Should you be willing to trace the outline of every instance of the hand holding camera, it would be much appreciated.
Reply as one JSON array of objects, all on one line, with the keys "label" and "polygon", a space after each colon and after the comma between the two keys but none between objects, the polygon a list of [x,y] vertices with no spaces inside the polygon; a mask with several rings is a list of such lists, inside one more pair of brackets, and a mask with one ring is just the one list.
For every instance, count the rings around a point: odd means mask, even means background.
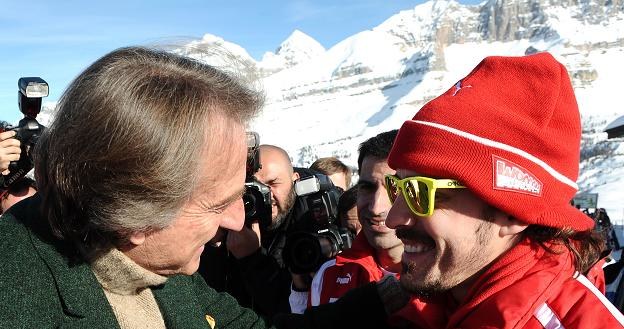
[{"label": "hand holding camera", "polygon": [[12,131],[6,131],[1,133],[0,134],[0,171],[3,175],[8,174],[9,163],[19,160],[21,152],[20,145],[20,141],[14,138],[16,132]]},{"label": "hand holding camera", "polygon": [[303,273],[299,274],[291,272],[292,284],[292,289],[296,291],[302,292],[306,292],[310,289],[314,276],[316,272],[307,273]]},{"label": "hand holding camera", "polygon": [[252,222],[257,222],[263,228],[268,227],[271,223],[271,217],[272,207],[271,202],[271,191],[269,187],[256,179],[254,175],[262,168],[260,160],[259,147],[259,135],[255,132],[247,132],[247,149],[246,174],[245,184],[246,190],[243,199],[245,210],[245,226],[250,227]]},{"label": "hand holding camera", "polygon": [[261,183],[253,176],[261,167],[258,149],[259,145],[259,134],[250,131],[247,135],[247,143],[248,149],[246,167],[246,177],[245,184],[246,190],[243,196],[243,201],[245,209],[245,224],[241,230],[237,232],[233,231],[228,232],[226,243],[227,248],[235,258],[239,259],[250,255],[261,247],[261,227],[267,227],[271,222],[271,192],[268,186]]},{"label": "hand holding camera", "polygon": [[[42,102],[42,98],[48,96],[49,92],[48,84],[42,79],[38,77],[23,77],[18,80],[18,105],[24,116],[15,127],[8,127],[6,132],[2,132],[0,136],[0,169],[2,169],[2,178],[0,181],[0,189],[5,190],[12,184],[22,178],[33,168],[32,151],[34,146],[45,127],[37,122],[36,117],[40,113]],[[9,165],[5,167],[5,161],[9,161]],[[16,152],[16,146],[20,152]]]},{"label": "hand holding camera", "polygon": [[261,247],[261,239],[260,227],[259,222],[255,221],[246,225],[239,231],[230,231],[227,236],[226,243],[227,248],[236,259],[240,259],[250,255]]},{"label": "hand holding camera", "polygon": [[343,190],[335,187],[329,177],[323,174],[314,174],[314,175],[297,180],[295,184],[295,191],[297,195],[298,207],[297,211],[298,215],[292,228],[289,232],[285,244],[283,254],[284,262],[292,274],[303,275],[297,278],[293,275],[293,280],[300,279],[306,284],[307,274],[316,272],[325,261],[333,258],[344,249],[350,248],[353,238],[349,230],[338,226],[337,209],[338,199]]}]

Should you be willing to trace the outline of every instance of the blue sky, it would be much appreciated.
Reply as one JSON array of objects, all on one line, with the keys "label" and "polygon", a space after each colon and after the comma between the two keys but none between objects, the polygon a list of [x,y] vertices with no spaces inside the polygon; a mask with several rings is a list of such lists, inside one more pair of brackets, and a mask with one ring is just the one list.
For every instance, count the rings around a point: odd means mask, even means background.
[{"label": "blue sky", "polygon": [[[17,79],[23,76],[40,76],[50,84],[50,96],[45,100],[56,101],[69,82],[87,66],[101,56],[114,49],[122,46],[166,43],[186,38],[200,38],[206,33],[210,33],[242,46],[256,59],[260,59],[264,52],[273,50],[296,29],[308,34],[327,48],[356,33],[374,27],[401,10],[410,9],[424,1],[414,0],[353,0],[244,1],[237,0],[219,1],[184,0],[166,1],[157,0],[147,1],[125,0],[90,1],[66,0],[53,1],[43,0],[0,0],[0,120],[15,122],[22,117],[17,106]],[[463,4],[474,4],[480,1],[462,0]]]}]

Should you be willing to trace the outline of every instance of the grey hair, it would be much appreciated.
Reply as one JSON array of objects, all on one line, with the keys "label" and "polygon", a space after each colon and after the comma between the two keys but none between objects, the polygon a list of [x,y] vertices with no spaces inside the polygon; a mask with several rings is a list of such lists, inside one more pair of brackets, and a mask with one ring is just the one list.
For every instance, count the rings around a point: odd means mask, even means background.
[{"label": "grey hair", "polygon": [[263,95],[232,75],[198,61],[169,52],[139,47],[129,47],[116,50],[104,56],[91,65],[71,83],[60,99],[56,117],[36,145],[35,158],[37,183],[42,196],[44,213],[55,237],[75,243],[83,258],[88,259],[124,240],[133,232],[156,230],[169,226],[194,189],[198,178],[201,150],[207,142],[212,147],[218,148],[229,141],[211,138],[216,128],[225,123],[232,122],[245,126],[262,106]]}]

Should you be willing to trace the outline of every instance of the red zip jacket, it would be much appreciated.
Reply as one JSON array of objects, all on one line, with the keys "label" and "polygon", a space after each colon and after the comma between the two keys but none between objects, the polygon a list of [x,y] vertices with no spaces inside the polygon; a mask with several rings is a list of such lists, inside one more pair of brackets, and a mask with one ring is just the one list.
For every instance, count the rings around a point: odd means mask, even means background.
[{"label": "red zip jacket", "polygon": [[329,303],[333,302],[343,296],[347,291],[371,282],[380,280],[385,274],[389,274],[389,272],[384,273],[377,263],[374,257],[374,249],[371,247],[363,234],[358,234],[355,239],[351,248],[339,254],[335,259],[325,262],[319,269],[315,275],[308,293],[291,291],[290,302],[292,313],[302,313],[305,308]]},{"label": "red zip jacket", "polygon": [[477,328],[517,329],[558,328],[573,329],[600,328],[611,329],[624,328],[624,317],[586,277],[575,272],[572,255],[565,249],[559,254],[548,253],[542,247],[525,240],[498,259],[477,281],[469,291],[464,302],[458,305],[448,293],[429,300],[415,300],[396,314],[412,323],[411,327],[425,329],[460,328],[464,329]]},{"label": "red zip jacket", "polygon": [[363,234],[359,234],[355,239],[351,248],[336,256],[335,260],[331,260],[323,264],[315,276],[310,289],[308,306],[315,306],[333,302],[344,295],[347,291],[373,281],[378,281],[384,276],[384,272],[381,270],[374,257],[374,249],[371,247]]}]

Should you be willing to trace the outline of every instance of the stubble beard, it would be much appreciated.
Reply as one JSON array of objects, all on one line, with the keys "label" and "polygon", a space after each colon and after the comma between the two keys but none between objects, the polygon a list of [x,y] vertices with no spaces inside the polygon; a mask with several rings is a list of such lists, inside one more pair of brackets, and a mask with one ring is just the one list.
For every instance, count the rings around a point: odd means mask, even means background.
[{"label": "stubble beard", "polygon": [[390,249],[402,244],[402,242],[395,236],[394,232],[380,233],[375,232],[371,232],[372,238],[372,244],[375,249]]},{"label": "stubble beard", "polygon": [[286,199],[284,203],[284,207],[280,207],[279,203],[277,203],[277,210],[278,212],[276,217],[272,221],[271,225],[267,229],[268,231],[272,231],[280,227],[286,219],[290,213],[291,208],[293,207],[295,201],[296,195],[294,188],[292,188]]},{"label": "stubble beard", "polygon": [[[477,227],[474,233],[476,238],[475,244],[468,254],[464,258],[461,264],[455,264],[453,261],[453,250],[449,250],[444,254],[440,256],[436,254],[436,259],[430,264],[402,263],[403,267],[400,282],[403,289],[417,296],[426,298],[449,290],[457,286],[471,276],[465,273],[474,274],[484,267],[476,264],[482,264],[485,246],[488,244],[492,237],[487,229],[493,224],[487,221],[483,221]],[[433,268],[440,267],[440,274],[432,274]]]}]

